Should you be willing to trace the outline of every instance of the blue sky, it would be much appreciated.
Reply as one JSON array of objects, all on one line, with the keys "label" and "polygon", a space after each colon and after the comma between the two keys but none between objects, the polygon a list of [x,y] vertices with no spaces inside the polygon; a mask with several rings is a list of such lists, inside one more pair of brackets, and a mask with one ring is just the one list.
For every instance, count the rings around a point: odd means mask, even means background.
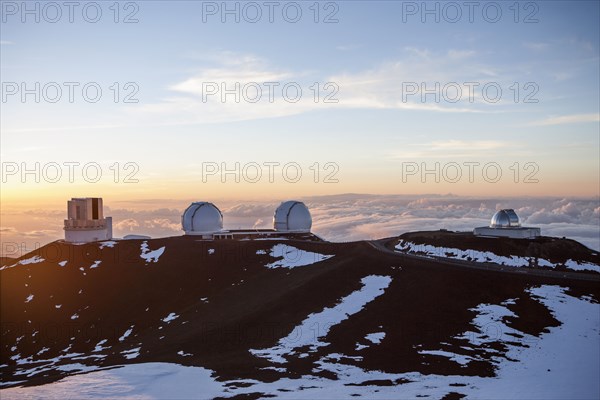
[{"label": "blue sky", "polygon": [[[76,89],[73,103],[66,102],[66,88],[57,104],[9,95],[2,103],[2,161],[27,162],[94,161],[106,166],[116,162],[136,162],[141,182],[134,188],[112,185],[94,186],[121,198],[128,196],[155,198],[185,192],[193,195],[255,197],[286,194],[383,193],[454,193],[470,195],[599,195],[599,3],[594,1],[568,2],[518,2],[518,23],[513,2],[475,2],[472,23],[463,2],[429,2],[428,7],[439,6],[439,23],[432,14],[421,21],[423,2],[365,1],[319,2],[319,23],[314,23],[313,2],[297,2],[303,13],[298,23],[286,22],[280,10],[291,2],[277,2],[273,23],[268,22],[265,2],[256,2],[264,14],[258,23],[220,19],[220,14],[203,16],[203,10],[223,2],[181,2],[145,1],[119,3],[120,19],[133,10],[138,23],[113,23],[112,2],[99,2],[103,15],[96,24],[84,21],[80,9],[91,2],[80,2],[71,24],[65,7],[58,23],[48,23],[42,13],[39,24],[29,14],[24,24],[12,7],[22,2],[2,2],[1,61],[3,92],[8,84],[61,82],[96,83],[104,90],[98,103],[87,103]],[[255,185],[201,181],[198,172],[203,162],[299,162],[306,177],[311,164],[333,162],[339,166],[338,185],[313,184],[309,181],[290,187],[286,182]],[[466,162],[499,163],[505,178],[493,186],[481,179],[470,182],[401,181],[402,163],[460,163]],[[202,102],[203,83],[263,83],[275,81],[282,86],[293,81],[304,90],[298,103],[288,103],[276,90],[274,102],[222,101],[215,95]],[[464,82],[475,82],[479,88],[490,82],[502,89],[502,97],[496,104],[485,100],[480,89],[475,89],[472,104],[465,91],[457,103],[418,94],[401,97],[408,83],[434,88],[436,81],[441,87],[454,82],[465,90]],[[536,163],[538,184],[528,185],[507,178],[512,164]],[[323,89],[327,82],[337,84],[336,103],[313,102],[310,86],[316,82]],[[40,188],[47,196],[87,190],[86,182],[69,186],[59,185]],[[30,186],[10,181],[2,196],[17,200]],[[123,103],[124,85],[130,81],[137,86],[136,104]],[[115,104],[110,87],[118,81],[121,98]],[[456,23],[449,22],[457,4],[463,14]],[[337,23],[323,23],[326,14],[334,10]],[[498,6],[503,14],[496,23],[489,22]],[[538,102],[524,103],[527,93]],[[538,22],[524,23],[527,15]],[[514,100],[516,86],[519,90],[518,102]]]}]

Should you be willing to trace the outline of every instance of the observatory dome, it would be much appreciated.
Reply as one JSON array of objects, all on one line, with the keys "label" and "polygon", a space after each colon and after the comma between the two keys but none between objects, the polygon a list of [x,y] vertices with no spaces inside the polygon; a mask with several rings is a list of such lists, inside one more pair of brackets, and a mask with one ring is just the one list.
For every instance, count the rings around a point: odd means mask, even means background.
[{"label": "observatory dome", "polygon": [[516,228],[521,226],[519,218],[513,209],[503,209],[496,212],[493,216],[490,223],[490,228]]},{"label": "observatory dome", "polygon": [[284,201],[276,210],[274,216],[274,229],[278,231],[310,232],[312,225],[312,219],[308,209],[304,203],[297,201]]},{"label": "observatory dome", "polygon": [[221,212],[214,204],[206,202],[194,202],[185,210],[182,216],[182,228],[186,234],[196,234],[211,233],[221,231],[223,228],[223,217]]}]

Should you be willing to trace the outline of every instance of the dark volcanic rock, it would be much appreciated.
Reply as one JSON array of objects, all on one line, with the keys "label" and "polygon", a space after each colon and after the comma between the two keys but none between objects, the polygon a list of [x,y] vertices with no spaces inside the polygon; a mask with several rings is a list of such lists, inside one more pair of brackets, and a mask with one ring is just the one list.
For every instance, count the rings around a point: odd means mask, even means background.
[{"label": "dark volcanic rock", "polygon": [[[76,371],[67,366],[77,363],[94,368],[155,361],[201,366],[214,370],[221,380],[256,379],[267,382],[284,377],[294,378],[309,374],[336,380],[336,374],[323,367],[323,361],[338,357],[337,363],[388,373],[418,372],[423,374],[493,376],[496,366],[490,355],[502,357],[510,343],[520,344],[520,333],[472,346],[463,334],[474,329],[472,321],[480,304],[503,304],[516,315],[505,318],[504,324],[533,337],[559,324],[546,307],[528,294],[530,287],[546,283],[545,278],[503,274],[487,271],[453,269],[433,261],[402,258],[376,250],[366,242],[339,244],[315,241],[240,240],[202,241],[190,236],[148,240],[128,240],[77,245],[57,241],[4,265],[1,273],[1,325],[0,369],[3,381],[36,384],[56,380]],[[336,306],[343,298],[362,289],[361,279],[369,276],[390,277],[389,285],[353,314],[326,327],[318,325],[296,333],[303,338],[311,334],[322,343],[317,347],[305,346],[283,355],[286,361],[284,372],[266,358],[253,355],[249,350],[270,348],[292,333],[310,315]],[[574,281],[569,288],[598,300],[598,284]],[[421,351],[425,349],[441,349],[473,359],[464,366],[446,357]],[[295,268],[267,268],[268,264],[280,261],[294,262],[303,257],[315,258],[308,265]],[[557,258],[562,241],[552,245],[539,241],[539,251]],[[362,382],[366,385],[401,385],[403,380],[373,379]],[[385,337],[378,343],[367,340],[367,335],[382,331]],[[462,239],[445,240],[444,246],[464,244]],[[581,259],[592,260],[586,252],[581,249]],[[449,393],[447,398],[459,398],[461,394]],[[316,254],[332,256],[323,261]],[[422,237],[412,233],[411,241]],[[426,240],[441,241],[434,235]]]}]

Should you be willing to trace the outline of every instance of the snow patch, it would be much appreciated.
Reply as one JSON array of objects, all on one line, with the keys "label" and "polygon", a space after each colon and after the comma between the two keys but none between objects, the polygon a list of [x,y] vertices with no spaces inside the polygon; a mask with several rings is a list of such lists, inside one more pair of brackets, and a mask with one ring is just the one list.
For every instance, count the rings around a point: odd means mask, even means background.
[{"label": "snow patch", "polygon": [[134,326],[133,324],[129,329],[127,329],[124,333],[119,339],[120,342],[122,342],[132,333]]},{"label": "snow patch", "polygon": [[439,350],[423,350],[418,352],[421,354],[439,356],[445,357],[461,365],[466,365],[475,358],[463,355]]},{"label": "snow patch", "polygon": [[44,347],[36,354],[39,355],[40,355],[50,350],[50,348]]},{"label": "snow patch", "polygon": [[161,320],[164,322],[169,323],[174,320],[178,318],[180,316],[174,313],[170,313],[168,316]]},{"label": "snow patch", "polygon": [[321,312],[311,314],[286,337],[279,340],[277,345],[271,348],[257,350],[253,349],[249,350],[255,356],[267,359],[274,363],[286,363],[285,355],[293,355],[295,348],[310,346],[310,352],[314,352],[319,347],[328,345],[319,339],[327,336],[331,327],[347,319],[352,315],[361,311],[365,305],[382,295],[393,279],[387,276],[370,275],[361,279],[363,287],[341,299],[337,305],[331,308],[325,308]]},{"label": "snow patch", "polygon": [[565,266],[570,269],[577,271],[584,271],[589,270],[593,271],[600,272],[600,266],[592,263],[586,262],[578,262],[571,259],[570,259],[565,262]]},{"label": "snow patch", "polygon": [[274,258],[283,258],[281,259],[266,265],[267,268],[290,268],[288,269],[309,265],[323,261],[333,257],[333,255],[324,255],[299,249],[295,247],[284,244],[276,244],[270,251],[269,255]]},{"label": "snow patch", "polygon": [[118,243],[115,241],[104,241],[103,243],[102,241],[99,247],[101,249],[105,248],[112,248]]},{"label": "snow patch", "polygon": [[132,359],[137,358],[140,354],[140,347],[139,347],[128,350],[122,351],[121,354],[127,359]]},{"label": "snow patch", "polygon": [[107,348],[109,348],[101,346],[107,342],[107,339],[104,339],[102,340],[96,344],[95,348],[94,348],[93,352],[99,352]]},{"label": "snow patch", "polygon": [[[189,367],[168,363],[143,363],[141,364],[131,364],[84,374],[71,375],[59,381],[44,385],[4,389],[0,392],[1,398],[24,399],[40,398],[56,400],[73,398],[75,394],[77,398],[94,399],[104,398],[117,399],[161,399],[174,398],[188,400],[202,398],[212,398],[228,395],[224,384],[215,380],[213,371],[199,367]],[[63,366],[64,370],[74,368],[83,370],[91,368],[80,364],[73,364],[69,366]]]},{"label": "snow patch", "polygon": [[36,255],[27,259],[21,260],[14,264],[6,266],[0,267],[0,271],[6,269],[12,268],[17,266],[20,265],[25,265],[39,263],[45,261],[45,259],[41,258],[42,257]]},{"label": "snow patch", "polygon": [[384,339],[386,335],[385,332],[377,332],[375,333],[367,334],[365,337],[365,339],[370,341],[370,342],[374,344],[378,344]]},{"label": "snow patch", "polygon": [[162,247],[158,249],[150,251],[148,247],[147,241],[144,241],[141,245],[141,253],[140,257],[146,260],[146,263],[153,262],[158,262],[160,256],[164,253],[165,247],[165,246]]}]

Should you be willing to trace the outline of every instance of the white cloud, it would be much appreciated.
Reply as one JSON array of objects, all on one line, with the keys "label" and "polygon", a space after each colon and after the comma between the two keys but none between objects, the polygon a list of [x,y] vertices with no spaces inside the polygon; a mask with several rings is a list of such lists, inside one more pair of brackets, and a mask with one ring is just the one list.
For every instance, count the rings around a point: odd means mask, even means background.
[{"label": "white cloud", "polygon": [[127,218],[127,219],[119,221],[115,224],[114,225],[114,230],[117,232],[131,232],[133,231],[140,226],[139,222],[132,218]]},{"label": "white cloud", "polygon": [[349,44],[345,45],[340,45],[336,46],[336,49],[340,51],[351,51],[356,50],[362,47],[362,46],[354,44]]},{"label": "white cloud", "polygon": [[[111,209],[106,207],[104,214],[112,216],[113,220],[115,236],[120,236],[131,233],[147,235],[154,237],[159,236],[170,236],[179,234],[181,231],[181,222],[180,217],[183,210],[176,208],[152,208],[137,210],[119,208]],[[148,206],[151,207],[152,203]]]},{"label": "white cloud", "polygon": [[452,49],[448,51],[448,56],[450,59],[459,60],[470,58],[470,57],[475,55],[476,54],[474,51],[470,50],[452,50]]},{"label": "white cloud", "polygon": [[202,97],[204,90],[203,85],[210,82],[226,84],[227,89],[233,88],[235,84],[243,85],[251,83],[255,83],[276,82],[289,79],[293,77],[292,73],[288,71],[278,71],[268,67],[266,62],[253,57],[241,56],[241,59],[246,59],[246,62],[235,63],[231,62],[218,68],[209,68],[200,70],[196,75],[176,84],[171,86],[170,89],[176,91]]},{"label": "white cloud", "polygon": [[[141,105],[131,111],[152,118],[159,118],[161,123],[206,123],[273,118],[300,114],[315,110],[344,108],[417,110],[435,112],[451,112],[458,113],[489,112],[491,103],[483,101],[480,90],[475,89],[467,82],[476,82],[482,85],[493,79],[498,80],[499,73],[491,66],[479,64],[475,59],[476,53],[472,50],[452,49],[444,53],[432,53],[427,49],[409,48],[398,59],[377,65],[369,70],[354,72],[341,72],[326,76],[272,66],[267,60],[251,54],[240,54],[225,52],[210,56],[196,57],[212,65],[200,69],[191,76],[168,86],[170,94],[157,103]],[[282,92],[284,84],[296,83],[302,88],[302,95],[297,102],[286,101]],[[431,95],[426,95],[424,102],[421,96],[421,83],[429,90],[439,84],[439,102]],[[403,98],[402,93],[406,85],[418,84],[417,92]],[[319,100],[315,102],[312,86],[315,81],[321,84]],[[223,98],[224,89],[236,89],[240,96],[229,94]],[[336,102],[324,102],[327,94],[332,94]],[[334,87],[324,88],[331,81],[339,90],[334,94]],[[257,97],[257,84],[262,95],[258,101],[253,102]],[[279,86],[269,87],[269,82],[275,82]]]},{"label": "white cloud", "polygon": [[57,235],[60,231],[56,229],[40,229],[38,230],[34,230],[23,232],[22,231],[22,235],[26,237],[39,239],[42,238],[50,238]]},{"label": "white cloud", "polygon": [[600,114],[596,113],[597,114],[592,113],[588,114],[579,114],[559,116],[547,118],[543,120],[533,122],[529,125],[540,126],[545,126],[565,124],[569,124],[591,122],[600,122]]},{"label": "white cloud", "polygon": [[181,232],[181,223],[172,222],[169,218],[155,218],[148,221],[145,221],[144,226],[150,229],[159,229],[164,231]]},{"label": "white cloud", "polygon": [[[503,107],[512,104],[506,95],[496,104],[483,99],[482,86],[492,81],[505,88],[513,84],[515,78],[493,65],[484,64],[476,52],[469,49],[453,49],[443,52],[435,52],[425,49],[407,47],[399,54],[385,62],[374,62],[371,68],[358,71],[339,70],[326,73],[300,70],[280,64],[275,66],[269,59],[255,55],[230,52],[184,55],[192,62],[197,61],[199,66],[196,70],[165,86],[162,97],[154,101],[145,101],[133,106],[125,106],[111,116],[111,124],[96,120],[98,116],[81,114],[67,126],[61,123],[39,124],[34,121],[30,124],[2,127],[8,133],[20,133],[90,129],[110,129],[192,125],[279,118],[320,110],[345,109],[397,110],[452,113],[493,113],[506,111]],[[303,94],[297,102],[286,101],[282,92],[284,84],[299,84]],[[239,83],[239,102],[231,93],[222,98],[223,88],[232,89]],[[403,85],[417,84],[416,92],[403,96]],[[422,84],[427,91],[435,87],[439,84],[437,100],[433,94],[421,94]],[[315,81],[320,84],[318,102],[312,87]],[[206,84],[217,85],[218,93],[212,94]],[[257,102],[253,102],[257,94],[257,84],[262,95]],[[326,95],[332,95],[334,102],[325,102]],[[267,82],[276,82],[280,86],[268,87]],[[295,88],[291,88],[290,97],[294,97]],[[479,83],[474,89],[469,82]],[[327,88],[323,87],[327,83],[334,83]]]},{"label": "white cloud", "polygon": [[445,150],[451,150],[458,149],[462,150],[466,149],[481,150],[494,150],[502,148],[507,147],[507,143],[505,142],[491,140],[481,141],[473,141],[451,140],[446,141],[436,141],[432,142],[431,146],[436,149]]},{"label": "white cloud", "polygon": [[549,48],[549,43],[541,42],[526,42],[522,45],[526,48],[535,51],[541,51],[545,50]]},{"label": "white cloud", "polygon": [[445,158],[466,158],[471,157],[475,154],[482,156],[489,154],[496,155],[498,150],[503,149],[510,151],[522,151],[521,147],[513,142],[490,140],[476,140],[472,141],[458,140],[448,140],[446,141],[437,141],[426,143],[405,144],[400,150],[393,151],[389,154],[391,158],[404,160],[411,159],[436,158],[436,159]]},{"label": "white cloud", "polygon": [[[309,88],[313,80],[306,80],[306,72],[287,70],[271,66],[267,60],[251,54],[239,54],[231,52],[222,52],[211,56],[197,57],[213,65],[200,69],[191,76],[169,86],[169,90],[173,95],[164,98],[158,103],[142,105],[131,110],[135,114],[161,119],[161,123],[183,124],[196,123],[210,123],[230,121],[238,121],[271,118],[293,115],[328,106],[324,103],[315,103]],[[296,96],[295,85],[299,86],[302,92],[298,101],[294,101]],[[290,85],[289,91],[283,92],[286,84]]]},{"label": "white cloud", "polygon": [[223,212],[232,217],[257,217],[263,216],[266,212],[266,214],[274,212],[275,203],[245,203],[241,204],[237,204],[230,207],[221,208]]},{"label": "white cloud", "polygon": [[[404,109],[446,112],[480,112],[489,110],[478,106],[492,103],[483,101],[481,94],[481,86],[491,81],[502,85],[501,75],[494,67],[478,63],[475,57],[476,51],[461,49],[451,49],[444,53],[433,53],[427,49],[407,47],[403,56],[395,60],[386,62],[366,71],[333,75],[329,80],[337,82],[340,87],[341,103],[355,107]],[[434,90],[439,94],[437,98],[432,94],[422,94],[421,89]],[[414,84],[417,84],[416,93],[412,93]],[[476,82],[473,86],[468,82]],[[461,88],[459,93],[456,88]]]}]

